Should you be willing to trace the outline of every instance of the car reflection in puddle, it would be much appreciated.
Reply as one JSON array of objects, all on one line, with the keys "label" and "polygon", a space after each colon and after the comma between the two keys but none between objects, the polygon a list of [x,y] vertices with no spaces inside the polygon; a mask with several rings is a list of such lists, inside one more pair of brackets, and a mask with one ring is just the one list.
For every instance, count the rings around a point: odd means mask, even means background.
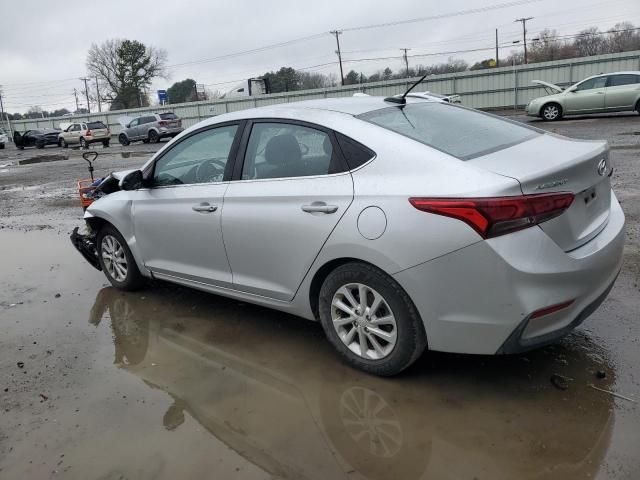
[{"label": "car reflection in puddle", "polygon": [[[97,325],[110,317],[117,366],[172,396],[173,404],[158,418],[168,430],[179,429],[188,414],[214,436],[250,462],[273,476],[288,478],[331,478],[348,477],[379,479],[458,478],[588,478],[596,475],[611,438],[612,398],[587,386],[595,381],[609,389],[614,377],[594,381],[594,372],[601,368],[604,356],[583,334],[574,334],[563,344],[517,357],[480,357],[429,353],[405,374],[393,379],[371,377],[342,365],[324,340],[320,326],[272,311],[193,291],[161,287],[141,293],[123,293],[108,287],[100,290],[90,314],[90,323]],[[557,372],[572,379],[567,391],[556,390],[549,382],[550,375]]]}]

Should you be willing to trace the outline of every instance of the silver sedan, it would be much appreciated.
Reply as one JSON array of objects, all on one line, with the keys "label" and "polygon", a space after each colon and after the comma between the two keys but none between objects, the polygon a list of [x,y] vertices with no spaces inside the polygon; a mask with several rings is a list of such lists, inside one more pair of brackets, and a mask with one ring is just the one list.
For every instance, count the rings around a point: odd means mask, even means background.
[{"label": "silver sedan", "polygon": [[611,167],[607,142],[573,140],[446,102],[407,96],[406,104],[377,96],[321,100],[246,110],[214,117],[189,128],[153,156],[141,170],[113,174],[97,189],[97,200],[85,212],[86,231],[71,235],[75,245],[118,289],[138,289],[147,278],[159,279],[287,312],[311,320],[319,320],[332,346],[351,365],[377,375],[394,375],[409,366],[426,350],[482,354],[519,352],[552,342],[580,324],[605,299],[621,267],[624,238],[624,215],[610,185]]}]

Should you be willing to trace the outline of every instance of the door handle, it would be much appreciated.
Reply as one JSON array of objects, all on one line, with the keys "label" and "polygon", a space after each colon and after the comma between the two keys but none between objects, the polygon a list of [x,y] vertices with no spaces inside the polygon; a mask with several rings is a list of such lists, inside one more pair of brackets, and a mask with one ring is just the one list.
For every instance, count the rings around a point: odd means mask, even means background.
[{"label": "door handle", "polygon": [[196,212],[207,213],[211,213],[216,211],[218,207],[216,206],[211,205],[207,204],[200,204],[192,206],[192,210]]},{"label": "door handle", "polygon": [[327,205],[322,202],[315,202],[308,205],[304,205],[301,207],[302,211],[309,213],[322,213],[331,214],[336,212],[339,207],[335,205]]},{"label": "door handle", "polygon": [[602,91],[598,91],[594,93],[598,94],[603,94],[606,92]]}]

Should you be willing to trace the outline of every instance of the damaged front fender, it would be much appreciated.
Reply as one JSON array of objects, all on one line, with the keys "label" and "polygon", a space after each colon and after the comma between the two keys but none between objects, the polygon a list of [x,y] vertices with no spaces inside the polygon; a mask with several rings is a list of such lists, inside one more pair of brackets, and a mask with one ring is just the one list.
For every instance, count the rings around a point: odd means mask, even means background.
[{"label": "damaged front fender", "polygon": [[88,229],[87,229],[85,233],[79,233],[79,227],[76,227],[70,236],[71,241],[74,246],[80,253],[92,266],[98,270],[102,270],[98,257],[96,245],[96,233]]}]

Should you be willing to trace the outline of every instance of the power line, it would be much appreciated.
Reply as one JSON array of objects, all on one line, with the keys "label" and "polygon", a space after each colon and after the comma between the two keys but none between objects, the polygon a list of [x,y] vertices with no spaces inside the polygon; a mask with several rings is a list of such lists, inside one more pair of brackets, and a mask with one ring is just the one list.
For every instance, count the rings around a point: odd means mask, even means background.
[{"label": "power line", "polygon": [[357,27],[343,28],[342,31],[347,32],[394,26],[440,19],[486,12],[489,11],[527,4],[537,2],[543,0],[519,0],[510,2],[471,9],[464,10],[410,19],[362,26]]}]

